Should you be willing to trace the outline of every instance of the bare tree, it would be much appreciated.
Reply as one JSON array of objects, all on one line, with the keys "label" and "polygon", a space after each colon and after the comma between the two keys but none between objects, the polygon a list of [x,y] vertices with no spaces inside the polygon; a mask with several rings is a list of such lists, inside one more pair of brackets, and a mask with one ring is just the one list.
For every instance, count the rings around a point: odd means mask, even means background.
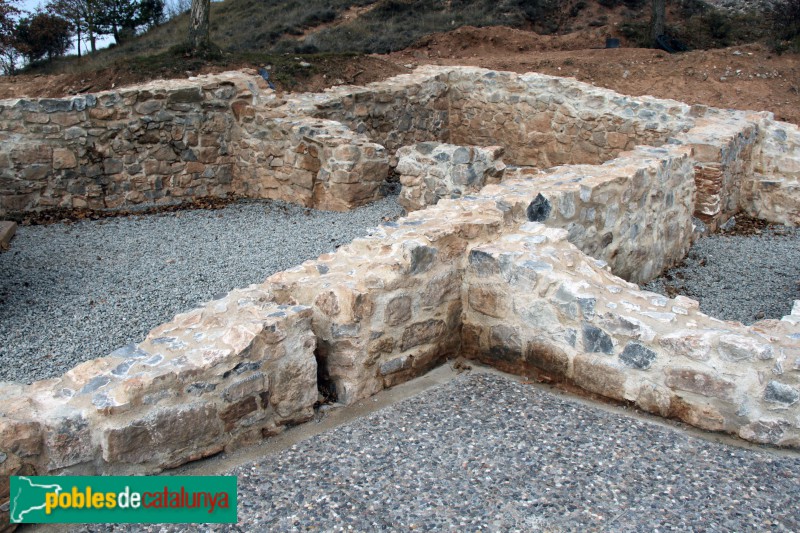
[{"label": "bare tree", "polygon": [[192,0],[191,7],[191,17],[189,33],[189,42],[194,52],[206,50],[209,48],[210,42],[209,14],[210,10],[210,0]]},{"label": "bare tree", "polygon": [[665,20],[666,0],[652,0],[652,11],[650,27],[651,31],[651,40],[652,46],[657,46],[657,38],[665,33]]}]

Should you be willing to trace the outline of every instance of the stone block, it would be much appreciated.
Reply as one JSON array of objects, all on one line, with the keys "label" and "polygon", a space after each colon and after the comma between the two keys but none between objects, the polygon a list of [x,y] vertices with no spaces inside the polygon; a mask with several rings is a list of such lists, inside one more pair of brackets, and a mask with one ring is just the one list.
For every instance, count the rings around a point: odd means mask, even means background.
[{"label": "stone block", "polygon": [[103,459],[110,464],[120,463],[168,465],[183,457],[186,459],[214,447],[224,429],[216,408],[210,405],[190,405],[192,406],[158,409],[141,419],[134,420],[124,426],[109,428],[103,432],[101,442]]},{"label": "stone block", "polygon": [[575,384],[586,390],[609,398],[621,400],[625,398],[625,391],[626,375],[622,370],[600,357],[592,355],[577,354],[573,360],[573,372],[572,379]]},{"label": "stone block", "polygon": [[17,226],[16,222],[8,221],[0,221],[0,251],[4,251],[9,249],[10,243],[16,232]]},{"label": "stone block", "polygon": [[707,372],[688,367],[672,367],[665,369],[666,385],[673,389],[690,392],[704,396],[717,398],[725,400],[732,400],[736,385],[732,382],[724,379],[717,375]]}]

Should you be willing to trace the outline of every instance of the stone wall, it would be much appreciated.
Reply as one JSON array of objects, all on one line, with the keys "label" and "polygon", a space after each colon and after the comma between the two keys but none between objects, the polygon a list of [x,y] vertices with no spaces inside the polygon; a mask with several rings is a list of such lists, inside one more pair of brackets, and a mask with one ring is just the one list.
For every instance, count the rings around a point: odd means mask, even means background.
[{"label": "stone wall", "polygon": [[275,199],[326,210],[345,211],[381,198],[381,184],[385,182],[389,171],[388,155],[383,146],[370,142],[365,136],[355,134],[340,123],[317,119],[291,119],[270,117],[270,111],[249,106],[241,111],[241,132],[236,151],[236,194],[251,198]]},{"label": "stone wall", "polygon": [[740,202],[740,206],[747,214],[759,218],[763,218],[772,222],[796,226],[800,225],[800,129],[796,125],[775,121],[767,118],[761,124],[762,140],[756,147],[753,159],[754,167],[753,174],[743,182]]},{"label": "stone wall", "polygon": [[388,156],[385,149],[339,123],[302,117],[286,118],[272,110],[280,100],[267,90],[262,78],[245,73],[230,73],[185,80],[160,81],[133,88],[66,99],[17,100],[0,103],[0,139],[7,141],[0,146],[0,215],[49,208],[77,208],[110,209],[130,206],[185,203],[201,197],[241,197],[278,199],[320,209],[347,210],[380,198],[380,187],[388,173]]},{"label": "stone wall", "polygon": [[461,310],[460,289],[467,247],[495,238],[502,226],[505,214],[490,201],[460,210],[446,201],[440,205],[416,212],[399,221],[382,225],[370,237],[356,240],[336,252],[270,277],[264,286],[274,293],[278,302],[310,306],[314,312],[313,328],[318,340],[318,356],[336,390],[339,401],[348,404],[369,396],[382,389],[418,376],[450,357],[458,355]]},{"label": "stone wall", "polygon": [[508,207],[516,223],[535,221],[567,230],[569,240],[586,254],[608,262],[614,274],[639,284],[649,281],[684,258],[691,244],[693,203],[695,186],[690,150],[681,146],[667,146],[660,148],[640,147],[602,165],[580,165],[559,167],[531,175],[531,169],[508,170],[502,183],[485,187],[480,196],[492,198]]},{"label": "stone wall", "polygon": [[753,152],[759,140],[759,122],[763,116],[740,112],[713,110],[702,110],[693,128],[677,137],[676,141],[691,148],[695,166],[697,190],[695,215],[712,231],[733,215],[740,211],[740,200],[743,184],[753,176]]},{"label": "stone wall", "polygon": [[400,147],[423,141],[448,141],[450,134],[449,127],[448,68],[421,68],[410,74],[397,76],[386,81],[373,83],[365,87],[340,86],[329,90],[321,95],[311,94],[296,96],[286,107],[293,114],[300,112],[306,113],[310,116],[337,121],[345,124],[358,134],[365,134],[372,140],[381,144],[392,154]]},{"label": "stone wall", "polygon": [[44,208],[114,208],[142,203],[153,204],[174,203],[204,196],[225,196],[234,192],[234,159],[230,149],[233,136],[234,117],[230,108],[239,98],[251,101],[254,94],[239,75],[221,75],[200,80],[157,82],[127,89],[62,99],[8,100],[0,103],[0,212],[18,212]]},{"label": "stone wall", "polygon": [[570,79],[536,74],[518,74],[473,68],[452,69],[449,77],[450,99],[450,142],[455,144],[498,145],[506,148],[506,164],[544,168],[566,164],[599,164],[638,144],[660,146],[669,138],[694,126],[690,107],[679,102],[648,97],[629,97]]},{"label": "stone wall", "polygon": [[0,384],[0,451],[0,502],[8,497],[8,475],[25,474],[70,474],[77,475],[151,473],[264,439],[281,431],[284,427],[310,419],[317,396],[317,367],[314,355],[315,339],[311,331],[311,309],[300,306],[284,306],[272,302],[269,294],[257,288],[231,291],[225,298],[176,317],[173,321],[154,329],[143,343],[123,347],[107,357],[85,362],[57,379],[36,382],[32,385]]},{"label": "stone wall", "polygon": [[406,210],[411,211],[434,205],[442,198],[458,198],[466,194],[476,193],[486,185],[498,182],[502,179],[505,166],[499,158],[503,153],[502,147],[486,147],[461,146],[430,142],[401,147],[397,152],[398,163],[396,169],[402,188],[398,201]]},{"label": "stone wall", "polygon": [[767,319],[748,328],[738,323],[718,321],[699,312],[697,302],[683,297],[672,299],[649,293],[612,275],[599,261],[589,258],[568,242],[566,231],[528,222],[516,233],[472,250],[464,284],[463,353],[491,365],[525,375],[538,373],[553,381],[564,381],[601,396],[631,403],[660,416],[677,418],[702,429],[730,432],[753,442],[800,447],[800,373],[800,317],[796,314],[781,321]]},{"label": "stone wall", "polygon": [[[428,67],[365,87],[337,87],[320,94],[304,94],[281,97],[265,87],[264,80],[250,71],[151,83],[143,86],[65,99],[12,100],[0,102],[0,181],[0,215],[54,207],[102,209],[183,202],[206,196],[280,199],[310,207],[346,210],[377,199],[390,167],[397,164],[397,149],[423,141],[503,147],[507,164],[545,168],[561,164],[599,164],[639,145],[684,144],[693,148],[698,192],[696,214],[712,228],[740,209],[784,221],[796,220],[797,207],[776,207],[791,202],[797,182],[791,166],[796,164],[797,128],[773,121],[770,114],[718,110],[648,97],[629,97],[572,80],[536,74],[516,74],[469,67]],[[439,193],[419,190],[405,194],[420,197]]]}]

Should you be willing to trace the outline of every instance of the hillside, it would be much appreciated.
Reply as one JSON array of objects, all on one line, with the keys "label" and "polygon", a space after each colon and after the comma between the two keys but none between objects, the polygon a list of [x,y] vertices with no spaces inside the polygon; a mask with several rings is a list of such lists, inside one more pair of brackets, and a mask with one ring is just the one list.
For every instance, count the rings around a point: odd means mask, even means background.
[{"label": "hillside", "polygon": [[[650,2],[644,0],[417,0],[230,0],[212,3],[211,22],[212,39],[225,53],[215,62],[229,64],[260,62],[263,54],[356,53],[384,54],[404,49],[429,35],[468,26],[480,27],[503,26],[549,35],[595,30],[607,37],[618,37],[627,46],[646,46]],[[699,0],[683,0],[671,3],[667,19],[669,33],[681,39],[691,48],[715,48],[756,41],[769,36],[769,22],[762,14],[714,7]],[[32,69],[36,73],[90,71],[133,62],[132,67],[144,70],[165,67],[176,72],[197,69],[198,65],[181,60],[173,66],[169,56],[143,61],[139,58],[163,55],[180,56],[179,49],[188,32],[188,14],[183,14],[154,29],[119,46],[114,46],[86,58],[68,58]]]}]

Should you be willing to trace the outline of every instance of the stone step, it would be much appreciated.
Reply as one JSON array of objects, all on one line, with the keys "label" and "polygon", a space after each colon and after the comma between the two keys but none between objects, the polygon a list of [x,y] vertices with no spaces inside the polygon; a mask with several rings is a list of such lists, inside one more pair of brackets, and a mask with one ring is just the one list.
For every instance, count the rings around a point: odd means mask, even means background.
[{"label": "stone step", "polygon": [[4,251],[9,249],[11,239],[12,239],[16,232],[17,224],[11,221],[0,221],[0,251]]}]

